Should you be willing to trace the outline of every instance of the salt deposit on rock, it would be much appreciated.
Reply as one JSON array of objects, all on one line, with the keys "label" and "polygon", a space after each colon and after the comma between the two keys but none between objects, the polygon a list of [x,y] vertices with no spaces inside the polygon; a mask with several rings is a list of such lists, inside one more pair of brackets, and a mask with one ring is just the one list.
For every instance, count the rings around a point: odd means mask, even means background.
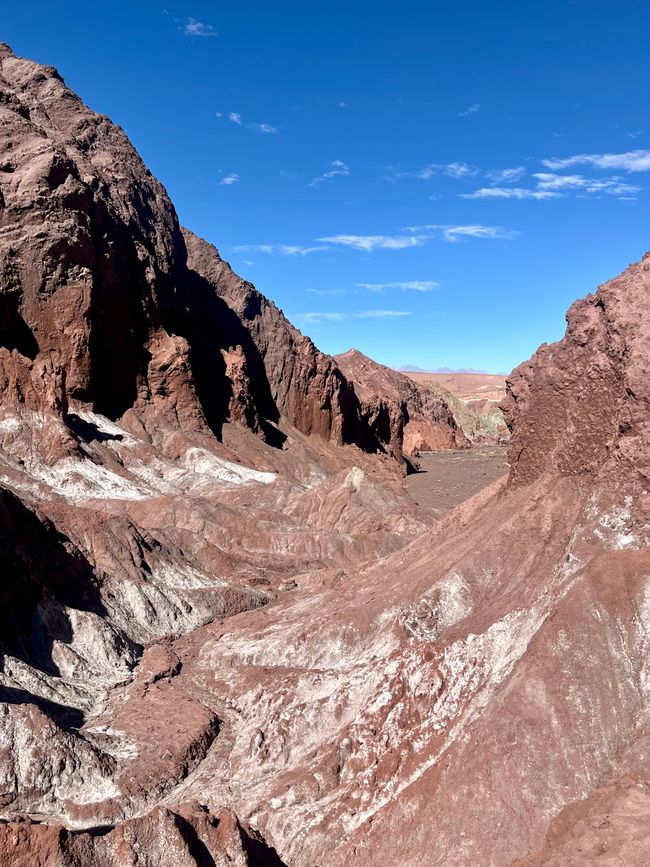
[{"label": "salt deposit on rock", "polygon": [[416,413],[452,448],[464,445],[444,402],[424,406],[424,396],[356,356],[338,362],[322,354],[206,243],[180,228],[169,198],[117,127],[85,107],[53,70],[19,58],[0,49],[0,456],[0,866],[157,864],[326,865],[479,865],[596,863],[601,856],[641,865],[648,849],[650,580],[650,303],[650,255],[570,308],[566,335],[511,373],[504,409],[511,432],[510,473],[436,521],[403,494],[404,431]]}]

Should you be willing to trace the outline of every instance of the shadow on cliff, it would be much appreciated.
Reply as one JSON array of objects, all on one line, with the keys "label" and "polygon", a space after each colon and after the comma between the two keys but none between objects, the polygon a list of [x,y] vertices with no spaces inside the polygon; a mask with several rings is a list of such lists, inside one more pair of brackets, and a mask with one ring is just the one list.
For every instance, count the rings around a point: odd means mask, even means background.
[{"label": "shadow on cliff", "polygon": [[0,653],[4,650],[46,673],[58,675],[59,671],[52,657],[54,642],[70,643],[73,633],[64,606],[105,616],[106,611],[101,600],[98,583],[91,565],[51,523],[42,521],[7,490],[0,490],[0,608],[3,614],[0,624]]},{"label": "shadow on cliff", "polygon": [[[216,292],[213,286],[197,272],[187,268],[180,302],[168,307],[163,322],[167,330],[185,338],[190,345],[190,358],[196,392],[207,422],[217,439],[221,440],[223,424],[230,418],[230,409],[233,396],[233,384],[228,376],[222,351],[240,347],[244,356],[248,387],[248,392],[240,408],[247,426],[262,433],[266,442],[273,447],[281,448],[287,437],[274,426],[280,421],[280,413],[272,394],[263,358],[251,335],[238,316]],[[257,313],[252,310],[247,313],[253,318]]]},{"label": "shadow on cliff", "polygon": [[19,297],[18,293],[2,293],[0,297],[0,346],[4,346],[10,351],[15,349],[22,355],[30,359],[34,360],[40,348],[32,331],[21,315],[18,309]]},{"label": "shadow on cliff", "polygon": [[[0,702],[15,705],[30,704],[34,705],[63,729],[78,729],[84,724],[84,713],[77,708],[55,702],[39,696],[22,689],[0,685]],[[0,662],[0,672],[2,667]]]}]

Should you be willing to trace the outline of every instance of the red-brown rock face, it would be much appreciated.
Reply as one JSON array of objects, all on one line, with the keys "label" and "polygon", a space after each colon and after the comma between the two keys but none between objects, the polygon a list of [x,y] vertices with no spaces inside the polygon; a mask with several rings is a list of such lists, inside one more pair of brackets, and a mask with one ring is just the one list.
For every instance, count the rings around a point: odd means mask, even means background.
[{"label": "red-brown rock face", "polygon": [[178,229],[173,210],[120,131],[83,107],[52,72],[3,51],[1,78],[0,485],[0,864],[69,867],[238,865],[460,867],[587,863],[645,863],[650,752],[650,533],[648,365],[650,350],[649,256],[572,308],[566,337],[512,374],[506,410],[512,431],[511,474],[435,521],[415,509],[391,474],[404,420],[399,399],[366,403],[334,361],[322,355],[249,285],[236,278],[214,249]]},{"label": "red-brown rock face", "polygon": [[372,361],[357,350],[352,349],[335,357],[346,376],[354,385],[369,415],[384,415],[391,420],[397,441],[403,426],[402,443],[403,452],[415,461],[420,451],[426,451],[465,448],[471,445],[457,424],[449,406],[441,397],[398,372]]},{"label": "red-brown rock face", "polygon": [[648,415],[650,359],[648,352],[650,333],[645,317],[650,289],[650,258],[647,254],[643,260],[600,288],[597,293],[575,303],[567,314],[567,330],[565,338],[557,344],[542,346],[529,362],[524,363],[511,374],[508,394],[504,407],[514,434],[510,447],[514,482],[529,482],[546,470],[554,467],[566,474],[595,473],[611,458],[625,471],[635,466],[641,477],[648,479]]},{"label": "red-brown rock face", "polygon": [[[90,405],[94,410],[115,420],[134,408],[146,426],[168,422],[187,432],[213,432],[219,439],[224,421],[231,420],[258,432],[277,446],[287,438],[276,427],[286,422],[308,436],[317,435],[336,444],[354,444],[369,452],[385,452],[391,444],[362,417],[358,397],[333,360],[317,351],[311,341],[292,328],[275,306],[234,274],[213,247],[180,230],[176,214],[161,184],[150,174],[122,131],[105,118],[92,112],[66,86],[55,71],[16,57],[4,46],[1,56],[0,206],[0,380],[41,378],[32,365],[50,365],[52,384],[39,390]],[[20,390],[31,392],[40,388],[35,383]]]}]

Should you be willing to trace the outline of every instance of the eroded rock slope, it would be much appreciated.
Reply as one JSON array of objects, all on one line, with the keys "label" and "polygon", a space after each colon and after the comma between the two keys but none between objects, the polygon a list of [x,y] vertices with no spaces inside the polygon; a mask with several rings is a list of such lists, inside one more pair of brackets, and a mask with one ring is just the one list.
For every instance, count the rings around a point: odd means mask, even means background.
[{"label": "eroded rock slope", "polygon": [[348,379],[353,383],[368,413],[372,413],[378,418],[385,416],[387,426],[403,427],[403,451],[410,460],[415,461],[421,451],[456,449],[469,447],[470,443],[457,423],[450,405],[444,398],[421,386],[402,374],[374,361],[354,348],[337,356],[336,360]]},{"label": "eroded rock slope", "polygon": [[[634,865],[647,849],[646,808],[649,768],[650,528],[649,443],[650,255],[570,309],[566,337],[517,369],[509,379],[510,475],[434,522],[410,506],[394,476],[400,469],[399,429],[385,436],[336,362],[321,355],[206,244],[179,230],[173,210],[120,131],[85,108],[53,72],[2,52],[2,86],[0,437],[0,660],[0,865],[287,864],[296,867],[351,865],[486,865],[570,863],[579,846]],[[606,814],[609,829],[584,830]]]}]

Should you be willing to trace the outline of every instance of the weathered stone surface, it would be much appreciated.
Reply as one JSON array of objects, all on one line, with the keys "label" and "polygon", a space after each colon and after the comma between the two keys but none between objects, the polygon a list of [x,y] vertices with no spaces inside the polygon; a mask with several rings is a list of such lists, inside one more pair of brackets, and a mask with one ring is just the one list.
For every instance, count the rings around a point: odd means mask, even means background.
[{"label": "weathered stone surface", "polygon": [[226,867],[284,867],[273,848],[267,846],[260,836],[239,822],[231,811],[223,810],[215,815],[193,802],[178,805],[174,810],[158,806],[144,816],[121,823],[113,827],[107,826],[77,833],[55,825],[34,824],[29,821],[16,821],[0,826],[0,866],[5,867],[117,867]]},{"label": "weathered stone surface", "polygon": [[401,448],[409,459],[416,460],[420,451],[444,450],[469,447],[470,443],[457,423],[449,404],[441,397],[402,374],[371,360],[354,348],[336,357],[336,360],[348,379],[353,383],[370,416],[379,417],[383,414],[388,420],[388,427],[395,443],[393,450]]},{"label": "weathered stone surface", "polygon": [[34,408],[64,406],[68,400],[81,402],[114,420],[135,409],[146,428],[154,432],[167,422],[187,433],[212,433],[220,439],[224,422],[231,420],[257,432],[275,446],[287,439],[277,426],[285,422],[308,436],[317,435],[336,444],[353,444],[365,451],[390,453],[389,443],[367,424],[354,391],[332,359],[317,351],[311,342],[289,324],[279,310],[229,269],[214,247],[179,229],[176,213],[161,184],[148,171],[122,131],[105,118],[92,112],[67,88],[55,70],[15,57],[6,48],[0,62],[0,185],[3,203],[0,214],[0,388]]},{"label": "weathered stone surface", "polygon": [[172,207],[119,130],[83,107],[53,72],[1,50],[1,153],[0,410],[0,864],[85,865],[159,864],[426,865],[452,867],[585,862],[582,853],[622,854],[633,866],[647,849],[645,781],[649,778],[650,517],[648,372],[650,315],[647,257],[571,310],[566,337],[512,374],[506,412],[512,432],[511,473],[435,521],[412,506],[400,487],[402,399],[366,402],[333,360],[322,355],[206,244],[179,230]]}]

